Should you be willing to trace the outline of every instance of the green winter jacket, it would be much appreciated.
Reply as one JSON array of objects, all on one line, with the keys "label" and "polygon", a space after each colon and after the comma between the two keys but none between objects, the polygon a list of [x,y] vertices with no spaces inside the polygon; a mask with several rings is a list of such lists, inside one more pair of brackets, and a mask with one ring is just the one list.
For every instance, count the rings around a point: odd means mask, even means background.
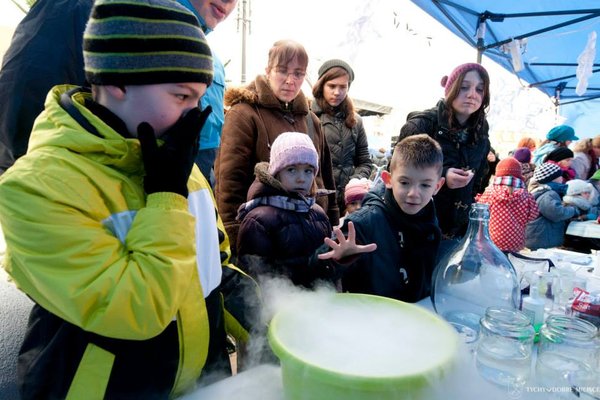
[{"label": "green winter jacket", "polygon": [[113,398],[118,397],[161,398],[175,396],[191,388],[205,367],[211,341],[218,340],[216,325],[224,320],[242,336],[248,332],[222,308],[221,279],[237,269],[229,263],[229,244],[209,186],[195,166],[188,182],[189,198],[166,192],[145,195],[143,188],[144,173],[139,140],[123,137],[89,111],[83,102],[91,93],[66,86],[55,86],[48,95],[44,111],[35,122],[27,153],[0,177],[0,219],[7,245],[4,267],[19,288],[36,302],[19,359],[19,379],[23,398]]}]

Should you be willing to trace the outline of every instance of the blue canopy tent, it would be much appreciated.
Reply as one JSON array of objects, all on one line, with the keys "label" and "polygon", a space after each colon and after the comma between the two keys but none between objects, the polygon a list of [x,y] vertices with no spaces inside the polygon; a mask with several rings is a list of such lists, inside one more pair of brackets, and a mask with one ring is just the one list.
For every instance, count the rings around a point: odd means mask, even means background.
[{"label": "blue canopy tent", "polygon": [[[580,0],[574,1],[554,0],[411,0],[419,7],[477,50],[478,61],[485,55],[522,79],[528,86],[537,88],[553,98],[559,114],[566,119],[564,123],[573,126],[580,137],[591,137],[600,134],[600,50],[595,54],[595,40],[590,35],[595,31],[600,31],[600,9],[598,0]],[[580,80],[577,75],[578,65],[580,70],[587,68],[589,75]],[[576,93],[578,83],[580,95]]]}]

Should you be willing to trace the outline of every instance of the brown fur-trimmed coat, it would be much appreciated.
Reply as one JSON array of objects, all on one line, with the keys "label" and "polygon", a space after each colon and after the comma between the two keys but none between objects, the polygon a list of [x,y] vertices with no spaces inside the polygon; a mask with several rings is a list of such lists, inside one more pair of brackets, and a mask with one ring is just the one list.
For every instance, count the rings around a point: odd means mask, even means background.
[{"label": "brown fur-trimmed coat", "polygon": [[[254,166],[260,162],[268,162],[270,157],[270,146],[279,134],[290,131],[309,133],[306,116],[309,112],[314,126],[312,139],[319,156],[319,171],[316,178],[317,187],[335,191],[330,152],[321,129],[319,119],[309,110],[307,100],[302,92],[291,102],[286,105],[278,100],[268,84],[265,76],[260,75],[246,87],[228,89],[225,94],[225,105],[230,107],[226,115],[222,133],[220,150],[215,163],[215,175],[216,181],[215,192],[218,208],[231,243],[236,243],[240,223],[236,219],[238,207],[245,201],[248,190],[254,179]],[[317,202],[326,212],[332,225],[338,225],[339,210],[336,204],[335,192],[328,196],[320,197]]]}]

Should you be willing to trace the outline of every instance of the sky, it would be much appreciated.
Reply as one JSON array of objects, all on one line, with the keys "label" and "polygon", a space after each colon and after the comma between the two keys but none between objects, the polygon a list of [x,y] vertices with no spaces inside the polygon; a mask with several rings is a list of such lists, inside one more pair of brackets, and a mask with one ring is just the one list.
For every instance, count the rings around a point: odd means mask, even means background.
[{"label": "sky", "polygon": [[[275,41],[281,39],[293,39],[305,45],[310,59],[304,93],[310,95],[310,84],[316,82],[318,68],[326,59],[341,58],[350,63],[356,76],[349,93],[351,97],[393,107],[392,115],[383,120],[371,121],[370,129],[384,144],[402,125],[408,112],[432,107],[443,94],[439,81],[459,64],[476,61],[476,51],[471,48],[408,0],[326,0],[238,0],[238,10],[245,4],[249,7],[250,32],[246,41],[246,82],[263,73],[266,66],[268,50]],[[482,63],[490,73],[492,98],[488,118],[499,149],[504,152],[523,135],[542,137],[555,122],[550,99],[537,90],[525,88],[516,78],[484,56]],[[208,36],[209,43],[226,65],[227,79],[230,85],[241,85],[242,37],[240,23],[242,13],[236,10]],[[24,14],[9,0],[1,0],[0,25],[16,26]],[[379,142],[372,147],[381,147]]]},{"label": "sky", "polygon": [[[14,4],[12,0],[0,0],[0,26],[16,26],[21,19],[25,14]],[[25,4],[24,0],[16,0],[20,4]]]},{"label": "sky", "polygon": [[[269,48],[275,40],[287,38],[296,40],[305,46],[310,57],[307,80],[315,83],[319,66],[329,58],[342,58],[351,64],[356,77],[348,94],[352,97],[393,107],[393,115],[382,126],[370,128],[385,130],[384,137],[397,133],[408,112],[432,107],[444,93],[439,81],[456,66],[466,62],[476,62],[476,51],[462,41],[408,0],[373,0],[366,2],[362,0],[305,0],[301,3],[291,0],[247,0],[251,6],[251,33],[247,38],[247,81],[264,72]],[[488,69],[492,83],[492,100],[488,116],[500,153],[507,153],[522,135],[542,137],[555,123],[551,100],[536,89],[527,89],[518,79],[484,56],[482,64]],[[241,34],[238,28],[238,17],[235,12],[208,36],[211,45],[227,64],[227,76],[232,84],[239,84],[241,79]],[[309,85],[303,88],[306,95],[310,93]]]}]

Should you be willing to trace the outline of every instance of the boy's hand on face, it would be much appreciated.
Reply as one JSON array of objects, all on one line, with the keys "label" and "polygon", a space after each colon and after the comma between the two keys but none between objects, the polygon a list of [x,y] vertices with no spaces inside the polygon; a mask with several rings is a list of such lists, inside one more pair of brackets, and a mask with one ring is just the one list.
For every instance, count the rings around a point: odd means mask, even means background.
[{"label": "boy's hand on face", "polygon": [[338,226],[332,230],[338,239],[339,243],[329,238],[324,238],[324,243],[333,249],[329,252],[318,255],[318,258],[323,260],[332,258],[337,261],[349,256],[356,254],[375,251],[378,246],[374,243],[366,245],[356,245],[355,235],[356,236],[353,222],[348,222],[348,235],[346,239]]},{"label": "boy's hand on face", "polygon": [[197,107],[190,110],[163,134],[164,144],[159,147],[157,143],[154,130],[150,124],[146,122],[140,123],[137,129],[141,147],[143,161],[146,173],[144,180],[144,188],[147,194],[158,192],[175,192],[187,198],[188,193],[187,184],[199,146],[198,138],[201,130],[212,110],[209,105],[202,111]]},{"label": "boy's hand on face", "polygon": [[448,168],[445,179],[445,183],[448,188],[453,189],[462,188],[469,184],[474,175],[473,171],[469,170],[465,170],[457,168]]}]

